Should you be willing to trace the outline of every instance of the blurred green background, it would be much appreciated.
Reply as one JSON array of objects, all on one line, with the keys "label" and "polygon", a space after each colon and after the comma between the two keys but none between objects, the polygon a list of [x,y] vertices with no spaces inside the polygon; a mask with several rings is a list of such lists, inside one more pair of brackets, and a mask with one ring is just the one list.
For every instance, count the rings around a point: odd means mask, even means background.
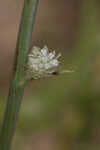
[{"label": "blurred green background", "polygon": [[[100,18],[100,4],[99,0],[40,0],[39,4],[33,36],[31,46],[36,45],[42,47],[46,45],[51,49],[55,50],[62,53],[61,64],[62,69],[74,70],[74,72],[50,78],[44,80],[34,81],[28,84],[25,90],[16,131],[13,143],[13,150],[34,150],[81,150],[100,150],[100,81]],[[23,5],[23,1],[15,0],[2,0],[0,7],[0,69],[1,67],[0,76],[0,126],[1,126],[7,98],[9,86],[9,82],[13,61],[19,24]]]}]

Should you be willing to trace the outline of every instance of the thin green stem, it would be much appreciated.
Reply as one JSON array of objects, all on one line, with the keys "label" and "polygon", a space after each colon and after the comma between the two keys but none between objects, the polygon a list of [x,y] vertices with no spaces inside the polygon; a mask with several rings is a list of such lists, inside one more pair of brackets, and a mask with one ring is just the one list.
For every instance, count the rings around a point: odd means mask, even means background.
[{"label": "thin green stem", "polygon": [[10,150],[11,148],[12,139],[13,137],[16,125],[16,122],[18,117],[18,113],[20,109],[21,102],[24,90],[24,86],[25,86],[24,82],[25,72],[25,66],[27,62],[27,58],[28,52],[30,46],[30,42],[32,37],[33,24],[35,23],[35,19],[38,2],[38,0],[25,0],[24,2],[24,6],[22,16],[19,32],[16,49],[16,53],[14,61],[14,65],[13,70],[11,82],[8,99],[8,101],[5,113],[3,124],[1,131],[0,140],[0,150]]}]

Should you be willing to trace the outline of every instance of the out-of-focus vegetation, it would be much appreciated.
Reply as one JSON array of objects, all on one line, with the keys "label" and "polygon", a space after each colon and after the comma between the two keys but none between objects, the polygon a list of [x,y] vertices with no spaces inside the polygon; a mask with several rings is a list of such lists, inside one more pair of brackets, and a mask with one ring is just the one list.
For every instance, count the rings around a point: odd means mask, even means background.
[{"label": "out-of-focus vegetation", "polygon": [[[100,150],[100,141],[99,143],[100,136],[100,76],[100,23],[99,19],[100,13],[100,2],[97,0],[83,0],[80,5],[80,23],[76,26],[78,26],[78,30],[77,37],[72,47],[71,52],[67,51],[65,47],[62,46],[62,57],[64,58],[62,61],[63,63],[62,68],[70,69],[75,71],[72,73],[61,75],[47,79],[37,81],[33,81],[26,87],[18,124],[17,125],[16,135],[14,140],[13,147],[14,150],[18,149],[25,150],[43,150],[41,149],[48,150],[67,150],[65,149],[72,150]],[[0,107],[0,124],[1,124],[3,116],[4,109],[6,101],[3,100],[1,92]],[[53,44],[52,37],[49,42]],[[58,51],[60,51],[59,47],[56,45]],[[55,0],[56,6],[57,8],[57,4]],[[38,43],[38,40],[35,42]]]}]

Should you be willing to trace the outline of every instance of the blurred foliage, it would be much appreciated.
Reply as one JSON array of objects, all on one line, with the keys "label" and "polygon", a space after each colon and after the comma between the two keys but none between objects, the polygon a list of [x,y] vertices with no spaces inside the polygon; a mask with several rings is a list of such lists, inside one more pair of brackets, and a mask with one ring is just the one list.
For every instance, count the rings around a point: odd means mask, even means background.
[{"label": "blurred foliage", "polygon": [[[41,132],[46,132],[50,131],[52,133],[56,133],[58,141],[57,144],[62,149],[74,150],[79,149],[84,150],[99,150],[100,148],[99,140],[100,136],[100,75],[100,23],[99,19],[100,13],[100,4],[98,0],[83,0],[81,4],[80,27],[80,32],[74,48],[73,47],[74,51],[72,55],[70,54],[64,53],[62,57],[64,57],[64,65],[61,67],[75,71],[74,73],[61,75],[49,79],[37,81],[32,81],[25,90],[24,101],[23,101],[16,133],[14,145],[14,149],[19,149],[19,144],[21,149],[28,150],[28,147],[26,148],[27,143],[29,143],[31,135],[33,139],[34,135],[38,133],[42,137]],[[6,101],[0,101],[0,124],[2,118],[5,102]],[[29,90],[30,96],[27,96],[27,90]],[[34,143],[33,146],[34,149]]]}]

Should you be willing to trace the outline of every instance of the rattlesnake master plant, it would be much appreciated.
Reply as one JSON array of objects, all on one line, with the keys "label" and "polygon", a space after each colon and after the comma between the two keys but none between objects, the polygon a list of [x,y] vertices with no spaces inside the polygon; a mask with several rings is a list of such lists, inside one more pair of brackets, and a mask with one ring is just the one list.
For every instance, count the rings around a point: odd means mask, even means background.
[{"label": "rattlesnake master plant", "polygon": [[[39,79],[52,76],[58,73],[59,73],[59,68],[60,63],[59,59],[61,56],[61,54],[56,55],[56,52],[54,51],[49,52],[49,51],[47,47],[48,46],[44,46],[42,49],[38,47],[33,47],[31,52],[28,56],[27,71],[27,79]],[[65,70],[64,70],[61,72],[60,73],[69,72],[71,71]]]}]

